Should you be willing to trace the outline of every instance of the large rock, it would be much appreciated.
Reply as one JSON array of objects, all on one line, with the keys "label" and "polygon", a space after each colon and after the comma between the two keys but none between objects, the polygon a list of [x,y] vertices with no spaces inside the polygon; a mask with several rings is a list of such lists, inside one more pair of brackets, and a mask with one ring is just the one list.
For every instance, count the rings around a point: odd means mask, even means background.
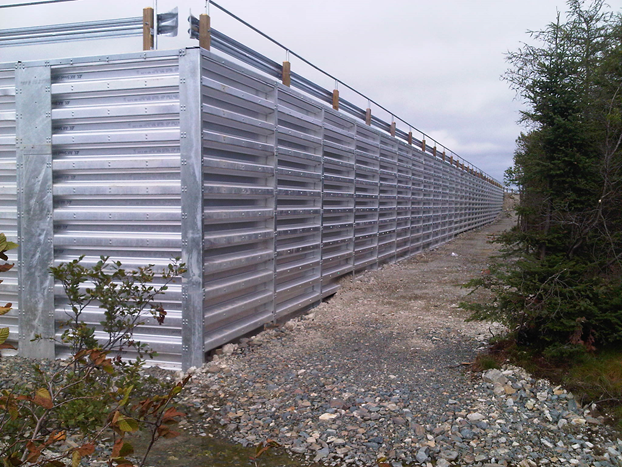
[{"label": "large rock", "polygon": [[507,382],[507,378],[500,370],[496,369],[491,369],[483,373],[482,377],[484,381],[491,383],[497,383],[503,385]]}]

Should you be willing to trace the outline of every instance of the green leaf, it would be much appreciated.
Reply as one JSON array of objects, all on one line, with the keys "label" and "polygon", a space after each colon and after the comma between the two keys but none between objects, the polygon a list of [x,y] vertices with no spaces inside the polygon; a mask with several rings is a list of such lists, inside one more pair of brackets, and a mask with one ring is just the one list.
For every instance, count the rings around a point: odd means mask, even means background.
[{"label": "green leaf", "polygon": [[128,442],[123,442],[123,444],[120,451],[120,457],[123,457],[134,454],[134,449],[132,445]]},{"label": "green leaf", "polygon": [[48,390],[44,388],[38,388],[32,401],[36,404],[44,408],[49,409],[53,409],[53,403],[52,398]]},{"label": "green leaf", "polygon": [[72,454],[72,467],[79,467],[80,463],[82,457],[78,450],[75,450]]},{"label": "green leaf", "polygon": [[131,391],[134,389],[134,385],[131,385],[131,386],[125,389],[124,397],[123,398],[120,404],[120,406],[125,406],[127,403],[128,402]]},{"label": "green leaf", "polygon": [[121,431],[126,432],[133,432],[138,431],[139,427],[139,425],[137,421],[133,419],[129,418],[122,418],[124,419],[119,419],[118,423],[118,427]]},{"label": "green leaf", "polygon": [[4,344],[4,342],[8,339],[10,332],[9,334],[9,329],[8,327],[6,328],[0,328],[0,344]]}]

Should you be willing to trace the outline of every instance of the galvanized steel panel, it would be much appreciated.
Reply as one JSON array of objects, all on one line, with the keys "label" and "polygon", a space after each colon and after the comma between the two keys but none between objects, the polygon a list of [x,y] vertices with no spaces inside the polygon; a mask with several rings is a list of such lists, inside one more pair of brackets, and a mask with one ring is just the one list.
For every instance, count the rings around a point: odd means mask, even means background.
[{"label": "galvanized steel panel", "polygon": [[275,187],[275,163],[274,136],[276,127],[274,93],[274,84],[210,54],[202,50],[201,75],[203,102],[202,132],[204,240],[204,291],[203,310],[205,351],[211,349],[273,320],[274,301]]},{"label": "galvanized steel panel", "polygon": [[[101,254],[122,262],[127,268],[155,264],[156,269],[165,266],[173,257],[181,257],[181,222],[179,64],[178,55],[103,63],[99,62],[52,66],[52,118],[54,222],[55,262],[67,261],[84,254],[86,264],[94,264]],[[158,362],[164,365],[177,365],[181,361],[182,311],[181,283],[172,285],[160,300],[168,313],[164,325],[160,326],[149,314],[135,335],[136,339],[149,345],[159,353]],[[102,319],[102,309],[91,307],[85,311],[85,319],[96,326],[100,339],[105,337],[97,325]],[[64,310],[67,304],[61,290],[56,289],[56,322],[67,319]]]}]

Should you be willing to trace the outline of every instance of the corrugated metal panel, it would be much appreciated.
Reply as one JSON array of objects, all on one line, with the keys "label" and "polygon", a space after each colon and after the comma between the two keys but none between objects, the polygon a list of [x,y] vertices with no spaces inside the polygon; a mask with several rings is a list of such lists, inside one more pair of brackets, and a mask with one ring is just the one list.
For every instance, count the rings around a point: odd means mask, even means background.
[{"label": "corrugated metal panel", "polygon": [[[17,213],[16,144],[15,69],[0,69],[0,232],[4,233],[10,241],[17,242]],[[19,306],[18,299],[18,275],[17,254],[15,250],[8,252],[9,261],[16,264],[11,270],[1,275],[2,284],[0,284],[0,304],[12,303],[13,309],[7,314],[0,317],[0,327],[9,327],[10,332],[9,341],[13,343],[17,342]]]},{"label": "corrugated metal panel", "polygon": [[348,119],[344,119],[338,112],[328,109],[324,113],[323,179],[322,220],[322,294],[323,298],[335,293],[338,287],[338,281],[343,275],[352,271],[354,267],[354,228],[355,206],[355,151],[356,125]]},{"label": "corrugated metal panel", "polygon": [[276,124],[275,84],[208,54],[204,54],[201,75],[203,95],[204,239],[204,328],[205,350],[212,349],[259,327],[273,319],[274,302],[275,208],[275,152],[274,147]]},{"label": "corrugated metal panel", "polygon": [[293,92],[281,85],[277,93],[276,174],[276,252],[275,279],[275,317],[279,318],[319,301],[321,292],[322,197],[322,150],[323,146],[322,107],[298,93]]},{"label": "corrugated metal panel", "polygon": [[399,259],[410,256],[411,242],[412,188],[413,158],[412,154],[413,150],[406,144],[399,142],[398,147],[397,170],[397,197],[396,240],[396,257]]},{"label": "corrugated metal panel", "polygon": [[379,186],[379,222],[378,259],[379,263],[395,261],[396,256],[397,222],[397,169],[398,143],[396,139],[387,135],[381,135],[380,143],[379,174],[380,183]]},{"label": "corrugated metal panel", "polygon": [[[103,255],[119,260],[129,269],[154,263],[157,270],[169,263],[172,258],[181,256],[179,85],[178,56],[165,58],[124,60],[105,63],[98,62],[52,67],[52,117],[54,221],[55,263],[68,261],[85,254],[84,264],[92,265]],[[158,362],[165,365],[178,363],[181,356],[181,284],[173,284],[160,300],[168,313],[164,325],[160,326],[150,315],[145,317],[145,324],[134,334],[137,340],[148,344],[159,353]],[[64,309],[67,303],[61,288],[56,285],[56,323],[67,319]],[[96,306],[86,308],[83,319],[98,328],[104,311]]]},{"label": "corrugated metal panel", "polygon": [[356,271],[377,266],[378,251],[380,174],[379,156],[380,152],[380,134],[361,123],[356,125],[355,148],[355,228],[354,267]]}]

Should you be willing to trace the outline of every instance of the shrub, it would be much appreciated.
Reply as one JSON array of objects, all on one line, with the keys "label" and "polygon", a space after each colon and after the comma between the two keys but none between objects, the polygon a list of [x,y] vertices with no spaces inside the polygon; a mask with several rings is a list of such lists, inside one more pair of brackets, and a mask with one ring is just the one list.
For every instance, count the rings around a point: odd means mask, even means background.
[{"label": "shrub", "polygon": [[[188,382],[189,376],[166,389],[162,386],[156,395],[144,388],[140,372],[145,362],[143,355],[155,355],[147,346],[133,339],[135,328],[143,323],[146,310],[162,325],[167,312],[153,300],[165,291],[169,283],[185,272],[185,266],[176,260],[158,275],[151,265],[134,271],[125,270],[119,262],[110,262],[106,256],[91,268],[85,267],[81,258],[51,269],[56,279],[61,282],[69,302],[69,317],[60,341],[72,349],[71,357],[62,362],[56,362],[53,370],[45,371],[35,364],[36,378],[34,392],[23,385],[0,393],[0,430],[4,437],[0,445],[0,459],[5,466],[31,466],[60,467],[66,465],[63,461],[69,459],[73,467],[80,465],[82,459],[93,455],[105,436],[112,435],[109,465],[128,466],[135,465],[128,458],[134,450],[125,435],[143,429],[150,433],[150,444],[139,465],[144,465],[150,449],[159,438],[178,436],[172,428],[183,414],[170,404]],[[99,339],[94,329],[83,322],[82,317],[86,307],[96,305],[104,310],[104,319],[100,324],[105,338]],[[77,446],[64,443],[69,434],[78,434],[80,441]],[[127,349],[135,352],[135,358],[125,361],[121,356]],[[152,285],[157,277],[161,285]]]}]

